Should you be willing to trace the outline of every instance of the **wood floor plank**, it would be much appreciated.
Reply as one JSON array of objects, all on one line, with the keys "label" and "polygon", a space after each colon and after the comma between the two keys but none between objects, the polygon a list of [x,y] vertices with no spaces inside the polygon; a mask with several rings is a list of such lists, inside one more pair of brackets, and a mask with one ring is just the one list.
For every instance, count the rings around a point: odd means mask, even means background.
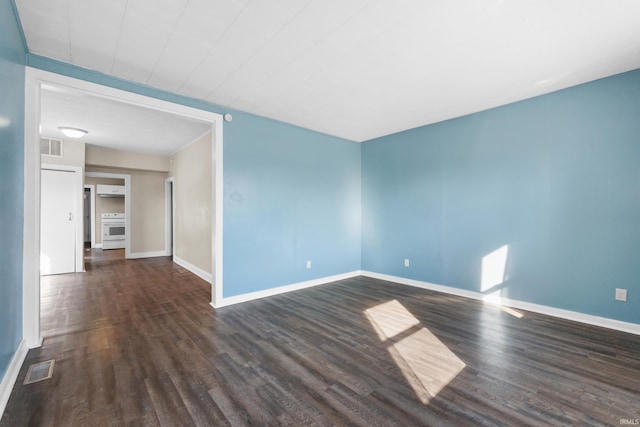
[{"label": "wood floor plank", "polygon": [[[86,273],[43,277],[41,295],[43,346],[29,351],[5,411],[0,426],[141,425],[247,426],[252,425],[331,426],[352,425],[409,426],[518,425],[620,425],[621,420],[640,420],[640,337],[523,311],[519,318],[494,305],[364,277],[360,277],[215,310],[210,307],[210,286],[166,257],[124,261],[122,251],[89,251]],[[53,358],[57,360],[53,379],[22,386],[29,364]]]}]

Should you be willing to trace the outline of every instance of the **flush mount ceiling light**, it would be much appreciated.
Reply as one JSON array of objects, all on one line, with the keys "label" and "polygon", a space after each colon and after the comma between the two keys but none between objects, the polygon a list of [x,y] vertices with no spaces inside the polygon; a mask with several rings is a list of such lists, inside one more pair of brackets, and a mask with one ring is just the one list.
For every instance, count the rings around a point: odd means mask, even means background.
[{"label": "flush mount ceiling light", "polygon": [[76,128],[70,127],[66,127],[62,126],[57,128],[66,136],[70,138],[80,138],[88,133],[88,131],[83,129]]}]

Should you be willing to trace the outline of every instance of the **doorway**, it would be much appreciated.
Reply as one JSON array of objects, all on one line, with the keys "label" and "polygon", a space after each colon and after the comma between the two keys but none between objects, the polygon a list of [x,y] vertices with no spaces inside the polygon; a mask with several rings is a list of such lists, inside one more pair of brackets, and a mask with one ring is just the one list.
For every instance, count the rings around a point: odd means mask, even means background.
[{"label": "doorway", "polygon": [[[92,248],[103,249],[112,249],[116,248],[125,250],[119,252],[123,258],[128,258],[131,251],[131,231],[129,218],[131,210],[131,191],[130,184],[132,175],[116,173],[85,171],[85,182],[96,188],[92,217],[93,223],[94,238]],[[105,238],[112,233],[108,233],[105,237],[105,222],[117,222],[122,231],[119,235],[117,243],[113,241],[105,242]],[[124,196],[120,195],[116,197],[104,193],[104,187],[124,187]],[[119,220],[113,221],[117,215]]]},{"label": "doorway", "polygon": [[84,225],[84,245],[85,249],[96,248],[96,223],[95,218],[96,210],[95,185],[88,185],[84,184],[84,208],[83,217],[85,222]]},{"label": "doorway", "polygon": [[[162,100],[45,71],[26,67],[25,78],[25,130],[24,143],[25,163],[24,167],[25,179],[24,184],[25,200],[24,204],[23,289],[23,335],[28,347],[33,348],[39,346],[42,340],[40,332],[40,281],[39,268],[40,238],[40,157],[39,134],[41,90],[43,86],[65,88],[83,92],[92,96],[114,100],[127,104],[168,112],[175,115],[198,120],[210,124],[215,143],[212,152],[214,198],[212,202],[214,237],[212,244],[212,255],[213,277],[211,288],[211,305],[216,307],[218,301],[222,301],[222,247],[223,243],[222,228],[223,186],[223,120],[221,114],[215,113]],[[82,184],[78,191],[78,199],[82,198]],[[82,228],[77,235],[82,241]],[[162,92],[157,91],[158,96],[163,97]],[[82,205],[82,199],[77,205]]]},{"label": "doorway", "polygon": [[175,252],[174,248],[175,240],[175,210],[174,185],[175,177],[165,179],[165,250],[167,256],[173,256]]},{"label": "doorway", "polygon": [[91,247],[91,217],[92,213],[91,206],[91,193],[90,189],[85,186],[84,190],[83,199],[83,243],[84,243],[83,247],[86,249]]}]

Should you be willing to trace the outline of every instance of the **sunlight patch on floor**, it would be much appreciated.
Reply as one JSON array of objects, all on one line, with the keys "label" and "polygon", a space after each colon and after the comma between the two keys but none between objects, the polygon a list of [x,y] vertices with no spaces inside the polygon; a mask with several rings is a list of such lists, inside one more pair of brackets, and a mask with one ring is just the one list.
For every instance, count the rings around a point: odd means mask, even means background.
[{"label": "sunlight patch on floor", "polygon": [[389,353],[421,401],[426,404],[456,377],[467,366],[457,356],[430,331],[425,327],[397,300],[392,300],[366,310],[365,313],[382,342],[387,344]]},{"label": "sunlight patch on floor", "polygon": [[502,311],[503,311],[517,318],[522,318],[524,315],[520,312],[516,310],[506,306],[501,306]]}]

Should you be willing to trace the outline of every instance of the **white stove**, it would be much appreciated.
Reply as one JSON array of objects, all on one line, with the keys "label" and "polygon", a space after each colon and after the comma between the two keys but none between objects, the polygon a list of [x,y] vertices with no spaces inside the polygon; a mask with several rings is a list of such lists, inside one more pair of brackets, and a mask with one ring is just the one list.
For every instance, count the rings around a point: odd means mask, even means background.
[{"label": "white stove", "polygon": [[114,249],[125,248],[126,231],[125,220],[125,213],[103,213],[101,216],[102,242],[102,249]]}]

